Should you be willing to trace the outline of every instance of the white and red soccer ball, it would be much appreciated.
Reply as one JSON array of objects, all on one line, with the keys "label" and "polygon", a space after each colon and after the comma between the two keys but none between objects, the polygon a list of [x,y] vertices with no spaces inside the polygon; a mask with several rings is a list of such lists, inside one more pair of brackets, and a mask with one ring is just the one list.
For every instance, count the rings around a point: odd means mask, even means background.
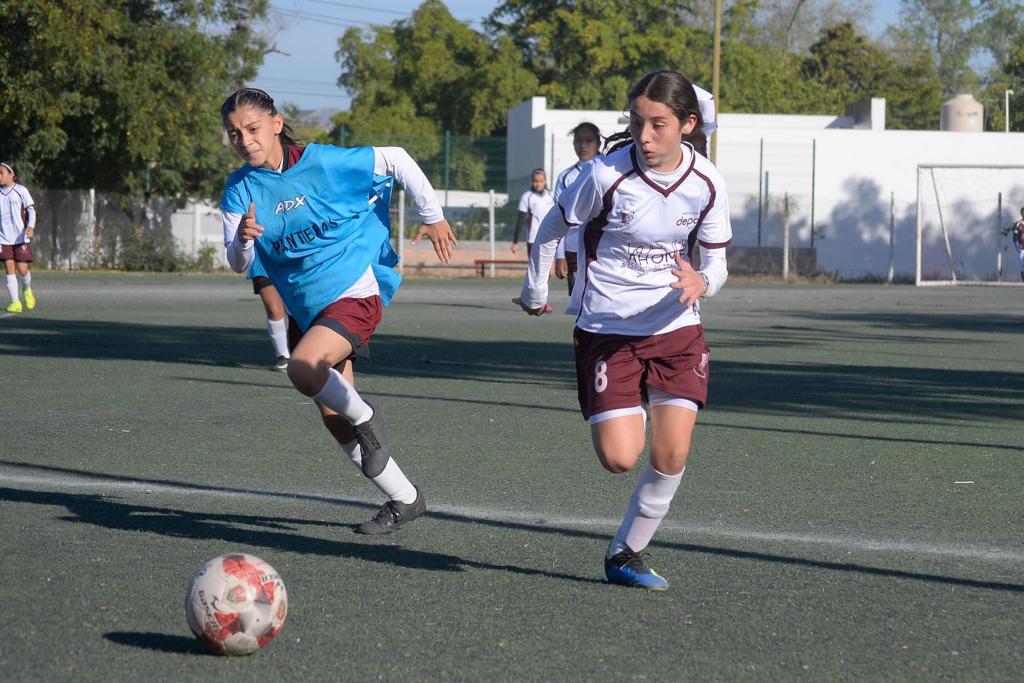
[{"label": "white and red soccer ball", "polygon": [[248,655],[269,644],[280,631],[286,618],[288,607],[285,585],[274,567],[254,556],[240,553],[220,556],[210,560],[200,567],[190,581],[186,595],[185,606],[186,617],[191,630],[209,651],[219,654],[236,655]]}]

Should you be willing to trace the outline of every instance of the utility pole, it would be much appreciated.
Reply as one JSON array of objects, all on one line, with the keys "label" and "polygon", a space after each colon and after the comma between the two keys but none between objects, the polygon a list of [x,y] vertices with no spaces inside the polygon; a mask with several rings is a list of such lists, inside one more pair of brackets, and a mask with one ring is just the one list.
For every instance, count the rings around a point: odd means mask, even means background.
[{"label": "utility pole", "polygon": [[[722,0],[715,0],[714,34],[713,45],[713,77],[712,90],[713,102],[716,113],[716,119],[719,118],[721,109],[720,102],[720,77],[721,45],[721,26]],[[717,147],[718,135],[717,130],[712,133],[710,156],[712,163],[717,163]]]}]

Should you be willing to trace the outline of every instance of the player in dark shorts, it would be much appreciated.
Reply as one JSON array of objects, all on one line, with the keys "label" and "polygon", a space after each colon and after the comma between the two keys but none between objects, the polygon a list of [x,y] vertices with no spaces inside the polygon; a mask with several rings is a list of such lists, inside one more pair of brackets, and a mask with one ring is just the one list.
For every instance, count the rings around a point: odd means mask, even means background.
[{"label": "player in dark shorts", "polygon": [[[25,310],[33,310],[38,304],[31,285],[33,279],[28,265],[34,260],[30,243],[34,235],[36,220],[34,202],[26,187],[18,183],[17,167],[11,161],[2,161],[0,165],[0,260],[4,264],[6,288],[11,300],[5,310],[9,313],[21,313]],[[17,276],[22,278],[23,296],[19,296]]]},{"label": "player in dark shorts", "polygon": [[[727,278],[725,249],[732,239],[727,197],[720,173],[703,154],[714,115],[709,96],[677,72],[659,71],[647,75],[629,92],[629,130],[609,137],[607,154],[593,160],[561,195],[558,204],[541,225],[521,295],[513,300],[531,315],[542,315],[548,292],[547,274],[558,243],[572,224],[579,226],[581,267],[570,307],[579,304],[574,338],[579,402],[601,465],[614,474],[632,470],[646,446],[646,420],[649,409],[651,425],[650,461],[641,473],[621,525],[607,551],[603,568],[609,582],[653,590],[666,590],[669,582],[649,567],[645,550],[670,506],[683,476],[698,412],[706,405],[710,358],[701,321],[699,298],[715,295]],[[700,271],[690,264],[700,243]]]}]

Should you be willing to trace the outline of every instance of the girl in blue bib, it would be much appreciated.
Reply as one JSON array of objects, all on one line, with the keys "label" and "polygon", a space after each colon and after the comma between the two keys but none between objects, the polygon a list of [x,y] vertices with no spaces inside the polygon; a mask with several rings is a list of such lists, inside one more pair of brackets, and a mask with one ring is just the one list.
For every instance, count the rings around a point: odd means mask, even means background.
[{"label": "girl in blue bib", "polygon": [[350,459],[388,499],[373,517],[356,529],[367,534],[388,534],[425,513],[424,494],[411,483],[391,456],[381,414],[355,391],[352,360],[367,355],[370,337],[399,286],[398,259],[391,247],[388,206],[394,181],[401,182],[417,206],[421,222],[420,237],[429,237],[441,262],[450,262],[455,238],[427,178],[403,148],[390,147],[339,148],[329,145],[297,144],[271,97],[260,89],[244,88],[231,95],[222,106],[222,121],[233,149],[246,163],[228,178],[221,203],[227,260],[235,272],[246,272],[256,259],[282,298],[289,315],[288,336],[291,358],[286,369],[290,380],[301,393],[314,399],[324,423]]}]

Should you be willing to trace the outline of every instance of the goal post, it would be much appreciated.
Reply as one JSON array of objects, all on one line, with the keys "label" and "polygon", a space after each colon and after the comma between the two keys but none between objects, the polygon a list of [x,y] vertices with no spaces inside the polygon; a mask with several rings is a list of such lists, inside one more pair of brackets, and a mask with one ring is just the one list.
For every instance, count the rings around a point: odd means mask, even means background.
[{"label": "goal post", "polygon": [[1019,218],[1018,210],[1024,206],[1024,165],[920,164],[917,168],[917,203],[915,261],[915,284],[919,286],[936,285],[1022,285],[1016,255],[1005,229]]}]

